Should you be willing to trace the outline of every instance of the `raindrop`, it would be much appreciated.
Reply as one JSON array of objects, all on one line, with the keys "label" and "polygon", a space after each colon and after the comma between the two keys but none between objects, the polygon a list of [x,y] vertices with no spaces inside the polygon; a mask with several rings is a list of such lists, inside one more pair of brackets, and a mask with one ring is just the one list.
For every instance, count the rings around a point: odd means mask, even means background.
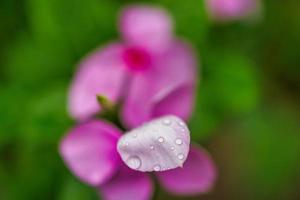
[{"label": "raindrop", "polygon": [[153,171],[160,171],[161,168],[160,165],[155,165],[153,169],[155,170]]},{"label": "raindrop", "polygon": [[176,149],[172,146],[171,149],[173,151]]},{"label": "raindrop", "polygon": [[184,156],[184,155],[180,153],[180,154],[177,155],[178,159],[183,160]]},{"label": "raindrop", "polygon": [[181,121],[180,121],[177,123],[181,126],[184,126],[184,123]]},{"label": "raindrop", "polygon": [[164,119],[163,122],[163,124],[168,126],[171,125],[171,120],[167,119]]},{"label": "raindrop", "polygon": [[162,143],[164,142],[164,138],[163,137],[159,137],[158,140],[161,144]]},{"label": "raindrop", "polygon": [[154,146],[152,144],[150,147],[151,150],[154,150]]},{"label": "raindrop", "polygon": [[178,138],[175,140],[175,143],[178,145],[184,144],[183,143],[182,139]]},{"label": "raindrop", "polygon": [[183,128],[180,129],[182,130],[180,131],[185,132],[185,129]]},{"label": "raindrop", "polygon": [[126,162],[129,167],[133,169],[138,169],[141,165],[141,161],[139,157],[137,156],[132,156],[128,158]]},{"label": "raindrop", "polygon": [[133,134],[133,138],[137,138],[137,134]]}]

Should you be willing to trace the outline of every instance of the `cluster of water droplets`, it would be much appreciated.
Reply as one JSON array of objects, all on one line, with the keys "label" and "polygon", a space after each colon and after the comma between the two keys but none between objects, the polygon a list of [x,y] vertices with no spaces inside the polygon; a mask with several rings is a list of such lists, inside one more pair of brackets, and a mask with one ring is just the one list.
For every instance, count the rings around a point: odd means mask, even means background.
[{"label": "cluster of water droplets", "polygon": [[[126,161],[127,164],[130,168],[138,170],[142,165],[142,162],[140,158],[138,156],[134,155],[135,156],[130,156]],[[183,159],[184,161],[185,155],[182,153],[178,153],[177,155],[175,149],[176,151],[175,145],[179,146],[183,144],[183,140],[179,137],[174,140],[174,146],[171,146],[170,149],[175,153],[177,158],[182,161]],[[182,121],[179,121],[175,122],[169,119],[163,119],[161,123],[166,126],[171,126],[172,124],[173,123],[177,123],[181,128],[179,129],[183,132],[187,131],[186,130],[185,125]],[[155,151],[157,145],[161,145],[165,142],[165,138],[163,136],[159,136],[157,139],[158,144],[154,144],[150,145],[150,149],[151,151]],[[158,164],[155,164],[153,167],[153,171],[159,171],[171,169],[168,167],[164,167]],[[129,144],[128,142],[122,144],[125,149]],[[137,133],[135,133],[131,136],[134,138],[136,138],[138,137]],[[156,131],[157,133],[157,129],[152,131]]]},{"label": "cluster of water droplets", "polygon": [[[173,122],[169,119],[165,119],[162,121],[163,125],[168,126],[170,126],[172,123]],[[166,168],[160,168],[162,167],[158,164],[156,164],[155,166],[154,164],[153,170],[156,171],[160,171],[161,169],[166,170],[164,169],[169,169],[168,167]],[[181,145],[183,144],[183,140],[180,138],[176,138],[175,140],[175,144],[177,145]],[[184,129],[185,124],[183,122],[179,121],[178,124],[183,128],[179,129],[184,132],[185,131],[185,127]],[[183,160],[184,158],[184,154],[180,153],[176,155],[179,160]],[[163,137],[159,137],[158,140],[159,143],[163,143],[164,142],[164,138]],[[154,146],[152,144],[150,147],[151,150],[154,150]],[[171,146],[171,150],[174,151],[175,151],[175,147],[173,146]]]}]

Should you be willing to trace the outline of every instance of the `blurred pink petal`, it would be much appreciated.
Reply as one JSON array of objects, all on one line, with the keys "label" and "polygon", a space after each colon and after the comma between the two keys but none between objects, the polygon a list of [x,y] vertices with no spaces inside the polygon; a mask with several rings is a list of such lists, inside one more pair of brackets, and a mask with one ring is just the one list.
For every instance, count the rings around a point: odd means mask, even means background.
[{"label": "blurred pink petal", "polygon": [[121,12],[120,21],[120,31],[123,35],[125,41],[132,45],[136,45],[145,47],[150,50],[154,52],[159,52],[167,47],[172,38],[172,21],[167,13],[162,9],[156,7],[142,6],[129,6]]},{"label": "blurred pink petal", "polygon": [[[194,90],[196,83],[197,70],[196,69],[196,61],[193,52],[189,46],[181,42],[174,42],[166,52],[157,57],[150,69],[145,71],[142,73],[138,73],[133,77],[127,98],[125,100],[122,113],[122,117],[124,124],[128,127],[136,127],[142,123],[160,115],[173,114],[178,114],[179,117],[186,120],[190,116],[194,95]],[[179,97],[178,94],[185,95],[180,97],[182,107],[178,108],[173,107],[167,108],[163,108],[163,106],[179,104],[179,100],[175,98],[170,98],[170,94],[173,97]],[[158,105],[158,109],[154,107]]]},{"label": "blurred pink petal", "polygon": [[112,125],[106,122],[98,120],[94,120],[79,125],[69,132],[63,139],[61,143],[60,149],[60,153],[64,160],[66,164],[76,176],[80,178],[82,181],[94,186],[98,185],[104,182],[108,179],[114,174],[120,163],[120,159],[118,154],[116,148],[117,141],[121,134],[121,131],[116,128]]},{"label": "blurred pink petal", "polygon": [[227,21],[239,19],[249,16],[253,14],[257,11],[258,7],[258,1],[256,0],[206,0],[206,5],[207,3],[208,10],[212,18],[222,21]]},{"label": "blurred pink petal", "polygon": [[190,139],[189,130],[183,121],[177,117],[169,115],[148,122],[142,126],[134,129],[119,138],[118,145],[118,151],[122,159],[127,166],[135,170],[146,172],[157,171],[163,171],[176,168],[182,166],[186,159],[189,151]]},{"label": "blurred pink petal", "polygon": [[166,190],[177,195],[194,195],[207,192],[210,190],[214,183],[216,178],[216,169],[214,164],[211,158],[205,150],[198,148],[200,147],[192,146],[187,159],[184,164],[183,168],[179,168],[172,170],[157,173],[158,180]]},{"label": "blurred pink petal", "polygon": [[173,115],[180,116],[184,119],[187,120],[190,115],[192,112],[193,107],[194,103],[194,86],[190,85],[184,85],[182,86],[177,88],[165,95],[162,99],[157,101],[154,106],[153,108],[152,115],[155,117],[164,115],[168,113]]},{"label": "blurred pink petal", "polygon": [[123,164],[120,171],[109,181],[100,187],[100,192],[103,200],[150,200],[152,196],[153,190],[153,186],[150,177],[145,173],[137,172],[130,169]]},{"label": "blurred pink petal", "polygon": [[118,44],[112,44],[105,48],[97,50],[90,55],[81,62],[79,69],[71,85],[69,97],[69,111],[73,117],[79,120],[85,120],[89,118],[96,113],[101,110],[96,98],[96,95],[102,95],[112,102],[116,102],[120,96],[122,91],[122,87],[124,83],[126,76],[126,68],[121,58],[121,55],[123,51],[123,47]]}]

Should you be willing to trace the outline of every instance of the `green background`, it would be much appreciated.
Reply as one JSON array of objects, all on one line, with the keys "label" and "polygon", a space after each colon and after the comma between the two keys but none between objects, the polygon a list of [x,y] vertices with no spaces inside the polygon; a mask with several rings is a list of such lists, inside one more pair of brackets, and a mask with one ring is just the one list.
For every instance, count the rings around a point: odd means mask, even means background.
[{"label": "green background", "polygon": [[[201,82],[198,90],[196,108],[190,124],[193,140],[198,142],[210,151],[217,165],[219,175],[215,188],[209,193],[192,199],[215,200],[254,200],[293,200],[300,199],[300,86],[300,0],[287,0],[283,1],[269,0],[263,1],[261,15],[256,19],[227,23],[217,24],[208,19],[203,0],[156,0],[143,2],[165,7],[175,19],[176,35],[190,41],[196,50],[201,62]],[[143,1],[106,0],[0,0],[0,198],[5,200],[36,199],[78,200],[85,199],[97,199],[96,192],[73,177],[63,163],[58,154],[59,140],[74,123],[66,112],[66,98],[69,85],[79,59],[96,47],[120,38],[116,24],[119,11],[125,5]],[[156,199],[189,199],[172,196],[157,186]]]}]

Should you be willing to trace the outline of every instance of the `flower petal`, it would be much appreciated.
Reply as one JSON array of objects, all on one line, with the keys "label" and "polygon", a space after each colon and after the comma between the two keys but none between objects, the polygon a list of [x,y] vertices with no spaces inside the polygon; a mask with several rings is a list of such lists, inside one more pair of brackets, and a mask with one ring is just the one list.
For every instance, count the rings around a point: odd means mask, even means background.
[{"label": "flower petal", "polygon": [[122,136],[121,137],[118,142],[118,151],[122,159],[127,166],[135,170],[146,172],[157,171],[163,171],[176,168],[182,166],[188,154],[189,150],[190,138],[189,131],[184,122],[176,116],[165,116],[149,122],[140,127],[136,128]]},{"label": "flower petal", "polygon": [[172,21],[166,11],[162,9],[156,7],[142,6],[130,6],[122,11],[120,18],[120,30],[124,38],[129,44],[141,46],[148,49],[154,52],[159,52],[167,47],[172,37]]},{"label": "flower petal", "polygon": [[100,186],[100,191],[101,195],[104,200],[150,200],[152,196],[153,190],[153,186],[150,177],[146,174],[141,172],[137,172],[130,169],[126,166],[122,165],[121,169],[116,176],[115,176],[109,181],[103,185]]},{"label": "flower petal", "polygon": [[255,13],[258,9],[259,5],[257,0],[206,0],[206,4],[209,12],[212,18],[219,21],[229,21],[237,19],[240,19],[251,15]]},{"label": "flower petal", "polygon": [[211,188],[215,182],[216,176],[216,171],[215,166],[211,158],[206,151],[197,147],[193,146],[191,149],[187,159],[182,168],[171,170],[164,172],[160,172],[156,174],[160,182],[164,187],[168,191],[177,195],[193,195],[208,192]]},{"label": "flower petal", "polygon": [[156,102],[153,107],[152,114],[155,117],[161,116],[166,114],[170,114],[174,115],[179,116],[184,119],[187,120],[192,110],[194,103],[194,86],[190,85],[184,85],[182,86],[177,88],[161,97]]},{"label": "flower petal", "polygon": [[[181,42],[175,42],[170,48],[170,49],[154,61],[156,61],[153,67],[149,70],[139,74],[135,74],[131,83],[128,96],[125,100],[122,113],[122,117],[124,124],[128,127],[135,127],[155,117],[170,114],[175,114],[186,120],[189,118],[193,104],[194,94],[194,90],[196,83],[197,72],[196,67],[196,60],[190,47]],[[173,105],[180,104],[185,106],[179,108],[171,106],[167,109],[163,108],[165,105]],[[178,96],[179,93],[183,96]],[[179,97],[181,99],[175,99]]]},{"label": "flower petal", "polygon": [[79,125],[69,132],[63,139],[60,145],[60,153],[64,160],[66,164],[75,175],[79,177],[82,181],[94,186],[98,185],[102,183],[112,176],[118,167],[120,162],[119,156],[117,152],[116,147],[117,141],[122,132],[110,124],[104,121],[94,120]]},{"label": "flower petal", "polygon": [[102,95],[106,97],[109,101],[116,102],[121,94],[122,87],[124,83],[126,76],[126,68],[121,58],[121,54],[123,50],[122,46],[118,44],[113,44],[103,49],[97,50],[82,61],[79,67],[80,67],[71,85],[69,97],[69,110],[71,115],[75,118],[79,120],[83,120],[87,119],[101,110],[101,109],[96,99],[96,95]]}]

